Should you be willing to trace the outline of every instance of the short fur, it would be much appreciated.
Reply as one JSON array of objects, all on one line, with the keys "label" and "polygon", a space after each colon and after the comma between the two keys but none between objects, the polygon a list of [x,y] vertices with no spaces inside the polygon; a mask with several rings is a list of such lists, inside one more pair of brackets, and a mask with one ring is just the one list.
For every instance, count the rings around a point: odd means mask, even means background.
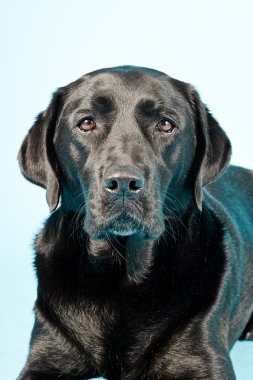
[{"label": "short fur", "polygon": [[[35,305],[35,324],[32,335],[28,360],[18,380],[87,379],[102,375],[109,380],[202,379],[231,380],[236,378],[228,352],[239,338],[251,339],[253,335],[252,313],[253,307],[253,171],[233,166],[228,167],[231,151],[229,139],[202,102],[193,87],[154,70],[136,67],[125,66],[100,70],[86,75],[55,93],[47,110],[39,115],[24,141],[19,154],[20,169],[28,180],[45,188],[51,213],[35,242],[35,264],[38,281],[38,296]],[[95,128],[87,132],[81,131],[80,126],[85,118],[95,122]],[[165,132],[159,127],[164,120],[172,126],[172,131]]]}]

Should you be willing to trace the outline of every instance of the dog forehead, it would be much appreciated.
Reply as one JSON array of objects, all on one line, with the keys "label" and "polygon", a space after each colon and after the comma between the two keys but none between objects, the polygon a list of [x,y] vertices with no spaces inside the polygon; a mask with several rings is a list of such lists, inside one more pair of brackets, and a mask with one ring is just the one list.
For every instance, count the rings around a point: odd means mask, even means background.
[{"label": "dog forehead", "polygon": [[95,96],[109,96],[113,97],[119,101],[126,101],[127,98],[136,100],[139,98],[147,97],[159,100],[169,99],[171,97],[175,98],[178,94],[178,89],[174,86],[173,79],[167,75],[161,72],[155,70],[149,69],[123,66],[123,68],[102,69],[85,75],[69,87],[69,101],[74,101],[78,99],[85,99],[89,100]]},{"label": "dog forehead", "polygon": [[112,85],[116,85],[134,86],[138,87],[140,84],[144,84],[148,85],[151,84],[155,84],[155,80],[159,83],[159,79],[168,77],[166,74],[156,70],[148,68],[132,66],[118,66],[120,67],[115,67],[98,70],[87,74],[82,78],[89,78],[92,82],[92,79],[97,83],[103,86],[105,83],[109,85],[110,81]]}]

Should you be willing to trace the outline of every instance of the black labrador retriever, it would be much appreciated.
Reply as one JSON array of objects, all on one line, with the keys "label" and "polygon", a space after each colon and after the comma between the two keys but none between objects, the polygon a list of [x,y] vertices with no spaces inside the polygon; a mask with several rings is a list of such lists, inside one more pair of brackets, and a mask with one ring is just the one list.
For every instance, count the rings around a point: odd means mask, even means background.
[{"label": "black labrador retriever", "polygon": [[19,154],[19,161],[22,172],[28,180],[45,188],[51,213],[35,242],[36,257],[35,262],[38,279],[38,296],[35,306],[36,320],[32,335],[28,360],[18,380],[86,379],[102,375],[109,380],[202,379],[233,380],[235,375],[229,355],[229,351],[237,339],[253,339],[253,181],[253,171],[228,165],[232,148],[228,138],[204,105],[192,86],[151,69],[124,66],[92,72],[56,92],[47,110],[39,115],[24,141]]}]

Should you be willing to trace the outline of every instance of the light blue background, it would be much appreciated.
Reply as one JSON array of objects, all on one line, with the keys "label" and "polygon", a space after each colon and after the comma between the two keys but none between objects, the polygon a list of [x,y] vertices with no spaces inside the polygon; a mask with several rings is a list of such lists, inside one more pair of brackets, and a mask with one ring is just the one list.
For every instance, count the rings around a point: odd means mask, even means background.
[{"label": "light blue background", "polygon": [[[0,61],[1,91],[0,134],[1,174],[1,237],[0,276],[1,296],[0,331],[0,379],[14,380],[25,361],[33,318],[32,308],[36,293],[36,283],[32,267],[32,239],[48,213],[44,191],[24,180],[19,172],[16,156],[22,140],[38,112],[46,108],[52,92],[59,86],[66,84],[87,72],[103,67],[125,64],[142,65],[164,71],[177,78],[194,84],[213,113],[227,133],[233,144],[233,163],[253,168],[252,150],[253,134],[252,107],[253,71],[253,2],[244,0],[237,1],[227,0],[159,0],[97,1],[32,0],[1,1],[0,18],[1,57]],[[253,380],[253,343],[237,343],[232,352],[233,363],[239,380]]]}]

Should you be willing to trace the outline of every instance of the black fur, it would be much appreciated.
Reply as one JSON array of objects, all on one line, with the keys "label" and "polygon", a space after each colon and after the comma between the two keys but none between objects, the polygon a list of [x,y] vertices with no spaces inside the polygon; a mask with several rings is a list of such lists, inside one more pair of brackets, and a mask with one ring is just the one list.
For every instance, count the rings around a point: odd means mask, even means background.
[{"label": "black fur", "polygon": [[[235,376],[229,355],[229,351],[238,338],[252,338],[253,285],[253,172],[233,166],[228,167],[231,151],[229,140],[191,86],[154,70],[127,66],[96,71],[85,76],[56,92],[47,110],[40,115],[26,137],[19,154],[19,160],[22,172],[27,179],[45,188],[51,214],[35,241],[35,264],[38,280],[38,295],[35,307],[35,322],[28,359],[18,380],[86,379],[102,375],[109,380],[201,379],[232,380]],[[79,130],[85,117],[88,125],[92,117],[95,128],[88,131]],[[169,132],[161,130],[164,123],[172,127]]]}]

